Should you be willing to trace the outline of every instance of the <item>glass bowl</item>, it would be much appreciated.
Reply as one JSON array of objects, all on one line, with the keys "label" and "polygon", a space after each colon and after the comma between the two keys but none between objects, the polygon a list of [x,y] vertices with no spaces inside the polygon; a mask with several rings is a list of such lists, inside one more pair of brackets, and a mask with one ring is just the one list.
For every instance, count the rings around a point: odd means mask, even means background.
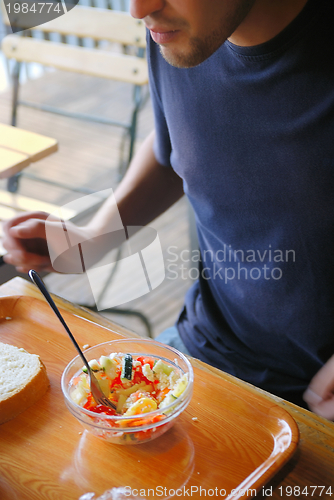
[{"label": "glass bowl", "polygon": [[[173,348],[151,339],[123,339],[106,342],[85,350],[85,355],[88,361],[92,359],[98,359],[102,355],[108,356],[112,353],[129,353],[133,355],[146,355],[152,358],[160,359],[170,365],[174,365],[181,371],[181,375],[188,374],[188,383],[186,389],[175,401],[163,408],[142,415],[143,424],[138,426],[139,416],[114,416],[93,412],[78,405],[72,400],[70,394],[72,378],[82,372],[83,363],[80,357],[76,356],[67,366],[62,374],[61,385],[67,408],[74,415],[89,432],[108,442],[116,444],[138,444],[150,441],[160,436],[172,427],[178,417],[189,404],[193,390],[193,370],[191,364],[185,355]],[[161,414],[164,417],[161,421]]]}]

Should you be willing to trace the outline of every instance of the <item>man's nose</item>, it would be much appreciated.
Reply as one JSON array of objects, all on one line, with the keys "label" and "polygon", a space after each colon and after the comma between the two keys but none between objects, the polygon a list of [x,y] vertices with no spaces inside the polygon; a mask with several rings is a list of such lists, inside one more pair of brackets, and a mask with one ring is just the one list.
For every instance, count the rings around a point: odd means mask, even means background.
[{"label": "man's nose", "polygon": [[130,13],[133,17],[138,19],[142,19],[152,14],[161,10],[164,6],[166,0],[130,0]]}]

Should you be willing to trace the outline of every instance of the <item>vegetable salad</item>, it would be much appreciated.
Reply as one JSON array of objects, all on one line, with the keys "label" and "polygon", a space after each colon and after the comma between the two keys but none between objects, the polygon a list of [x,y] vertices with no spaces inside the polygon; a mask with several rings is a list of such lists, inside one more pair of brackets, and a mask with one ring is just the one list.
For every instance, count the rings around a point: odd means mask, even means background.
[{"label": "vegetable salad", "polygon": [[[117,427],[145,425],[164,419],[169,411],[164,409],[175,401],[182,395],[188,384],[188,377],[176,366],[172,366],[159,359],[149,356],[118,353],[112,353],[108,356],[101,356],[99,360],[93,359],[88,363],[93,370],[103,392],[116,406],[116,410],[96,403],[90,391],[89,378],[86,367],[82,368],[82,373],[74,377],[71,382],[71,389],[70,394],[73,401],[80,406],[90,411],[106,415],[140,417],[136,419],[117,421]],[[150,418],[142,417],[158,409],[163,410]]]}]

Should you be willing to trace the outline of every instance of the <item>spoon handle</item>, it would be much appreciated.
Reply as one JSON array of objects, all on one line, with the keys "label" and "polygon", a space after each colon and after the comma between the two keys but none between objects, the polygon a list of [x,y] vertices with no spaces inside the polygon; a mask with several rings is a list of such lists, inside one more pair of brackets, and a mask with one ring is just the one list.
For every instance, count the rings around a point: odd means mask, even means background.
[{"label": "spoon handle", "polygon": [[62,316],[60,312],[46,288],[41,278],[35,270],[30,270],[29,275],[31,279],[39,289],[55,313],[70,337],[72,341],[84,363],[90,373],[90,368],[88,362],[82,352],[80,348],[70,330]]}]

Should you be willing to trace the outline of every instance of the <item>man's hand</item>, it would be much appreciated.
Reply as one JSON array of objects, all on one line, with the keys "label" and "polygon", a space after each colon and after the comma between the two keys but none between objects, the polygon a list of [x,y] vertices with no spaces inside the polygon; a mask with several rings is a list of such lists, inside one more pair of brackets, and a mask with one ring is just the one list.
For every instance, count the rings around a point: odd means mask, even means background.
[{"label": "man's hand", "polygon": [[304,399],[313,412],[329,420],[334,420],[334,354],[313,378],[308,388],[304,394]]},{"label": "man's hand", "polygon": [[4,262],[14,265],[19,272],[27,273],[31,269],[52,272],[56,270],[65,273],[83,273],[82,257],[80,253],[78,243],[89,241],[86,246],[85,259],[88,267],[96,262],[108,249],[105,245],[97,245],[94,239],[88,244],[94,235],[87,227],[79,227],[68,221],[65,222],[44,212],[32,212],[15,217],[4,224],[4,236],[3,245],[7,252],[4,258]]},{"label": "man's hand", "polygon": [[49,214],[42,212],[25,213],[8,221],[3,224],[4,237],[3,244],[8,253],[4,256],[4,261],[15,266],[17,271],[25,273],[33,268],[38,271],[52,271],[46,239],[45,226],[45,221]]}]

